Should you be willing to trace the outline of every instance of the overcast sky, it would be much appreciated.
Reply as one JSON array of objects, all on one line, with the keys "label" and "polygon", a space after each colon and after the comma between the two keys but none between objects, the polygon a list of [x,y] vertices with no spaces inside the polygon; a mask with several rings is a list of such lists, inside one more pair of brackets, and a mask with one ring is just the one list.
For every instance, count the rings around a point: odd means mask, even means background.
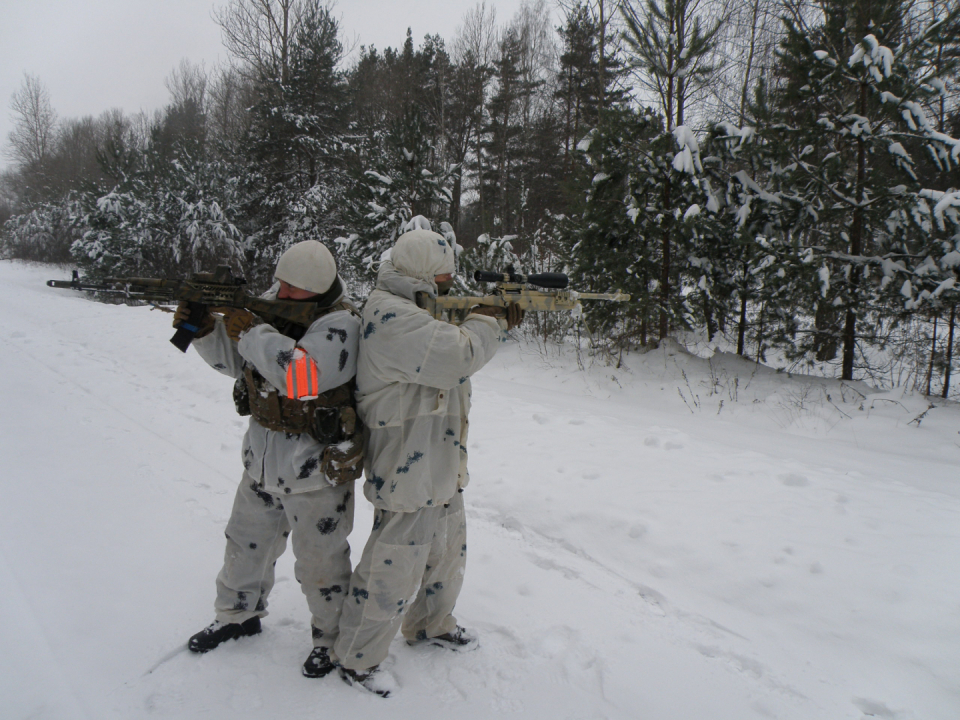
[{"label": "overcast sky", "polygon": [[[0,147],[6,147],[10,129],[10,99],[23,83],[24,72],[39,77],[49,92],[53,107],[61,119],[97,115],[110,108],[120,108],[129,114],[163,108],[169,97],[163,81],[183,58],[211,67],[226,59],[218,27],[211,16],[212,9],[227,3],[222,0],[0,0]],[[418,46],[425,34],[437,34],[451,42],[465,12],[476,5],[476,0],[342,0],[334,7],[346,39],[380,48],[402,46],[408,25]],[[522,0],[488,0],[497,10],[499,24],[511,19]],[[9,161],[0,154],[0,168],[9,168]]]}]

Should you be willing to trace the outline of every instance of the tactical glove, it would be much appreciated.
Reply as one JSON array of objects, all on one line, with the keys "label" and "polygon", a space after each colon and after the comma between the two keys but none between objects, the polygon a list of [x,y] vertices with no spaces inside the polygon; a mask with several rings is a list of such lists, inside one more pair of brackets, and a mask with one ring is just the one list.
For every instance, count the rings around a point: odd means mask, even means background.
[{"label": "tactical glove", "polygon": [[[188,322],[190,311],[188,302],[184,301],[179,304],[174,314],[173,323],[173,327],[178,328],[184,323]],[[199,324],[198,329],[194,337],[201,338],[211,333],[215,327],[215,318],[208,312]]]},{"label": "tactical glove", "polygon": [[223,308],[223,318],[227,334],[232,340],[239,341],[240,335],[258,323],[258,319],[251,313],[245,309],[233,308]]},{"label": "tactical glove", "polygon": [[494,306],[488,306],[483,305],[479,306],[476,306],[470,309],[470,314],[474,314],[483,315],[496,318],[499,317],[504,317],[502,309]]}]

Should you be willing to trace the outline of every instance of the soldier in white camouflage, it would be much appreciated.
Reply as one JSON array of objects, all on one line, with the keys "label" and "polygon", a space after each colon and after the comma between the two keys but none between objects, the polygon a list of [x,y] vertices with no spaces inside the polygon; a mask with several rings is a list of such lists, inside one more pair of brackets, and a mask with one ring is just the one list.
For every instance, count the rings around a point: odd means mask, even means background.
[{"label": "soldier in white camouflage", "polygon": [[433,643],[457,650],[477,646],[476,638],[458,624],[452,613],[462,584],[466,558],[466,529],[462,492],[467,484],[467,432],[471,390],[470,377],[494,357],[505,330],[521,320],[518,308],[512,308],[505,322],[490,316],[494,308],[478,309],[459,326],[438,320],[417,305],[416,295],[422,292],[434,297],[450,288],[456,268],[454,250],[442,235],[419,228],[401,236],[380,268],[377,283],[363,310],[357,382],[358,411],[370,433],[365,452],[365,496],[375,507],[373,531],[352,577],[335,649],[345,681],[385,697],[390,693],[390,677],[377,670],[399,628],[409,643]]},{"label": "soldier in white camouflage", "polygon": [[[275,271],[276,283],[263,297],[317,303],[317,314],[309,327],[263,323],[246,310],[227,309],[206,318],[193,345],[203,359],[215,369],[238,380],[235,392],[240,412],[252,415],[242,444],[243,473],[226,530],[227,543],[224,562],[216,581],[215,622],[190,638],[189,649],[205,653],[227,640],[260,633],[274,579],[274,567],[290,538],[295,557],[295,573],[312,615],[313,648],[303,666],[303,675],[322,678],[336,667],[332,647],[337,638],[340,612],[351,574],[350,551],[347,538],[353,528],[354,478],[359,477],[362,445],[354,409],[353,392],[360,326],[357,310],[347,301],[332,253],[318,241],[304,241],[283,253]],[[173,324],[178,325],[189,312],[182,305]]]}]

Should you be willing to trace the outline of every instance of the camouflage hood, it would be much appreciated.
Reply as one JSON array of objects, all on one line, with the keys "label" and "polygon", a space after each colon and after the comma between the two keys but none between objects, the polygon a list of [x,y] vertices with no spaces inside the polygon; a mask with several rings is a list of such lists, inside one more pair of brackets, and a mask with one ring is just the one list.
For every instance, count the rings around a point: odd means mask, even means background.
[{"label": "camouflage hood", "polygon": [[436,275],[452,274],[456,272],[455,252],[443,235],[428,230],[416,229],[401,235],[389,253],[389,258],[382,263],[378,275],[377,287],[414,301],[416,292],[427,292],[436,298],[437,290],[434,279]]}]

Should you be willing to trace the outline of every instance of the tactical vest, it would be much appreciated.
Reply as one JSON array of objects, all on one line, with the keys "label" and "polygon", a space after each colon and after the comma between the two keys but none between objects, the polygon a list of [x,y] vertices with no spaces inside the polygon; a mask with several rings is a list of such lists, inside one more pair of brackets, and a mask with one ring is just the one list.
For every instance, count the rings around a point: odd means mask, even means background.
[{"label": "tactical vest", "polygon": [[[258,424],[269,430],[294,434],[307,434],[318,442],[327,446],[323,452],[321,467],[331,484],[337,485],[358,478],[362,473],[363,426],[356,413],[354,395],[355,383],[353,379],[312,399],[302,400],[284,397],[249,362],[244,367],[243,377],[234,387],[234,398],[240,415],[251,415]],[[331,307],[319,310],[312,322],[325,315],[340,310],[347,310],[359,318],[359,312],[351,303],[344,301]]]}]

